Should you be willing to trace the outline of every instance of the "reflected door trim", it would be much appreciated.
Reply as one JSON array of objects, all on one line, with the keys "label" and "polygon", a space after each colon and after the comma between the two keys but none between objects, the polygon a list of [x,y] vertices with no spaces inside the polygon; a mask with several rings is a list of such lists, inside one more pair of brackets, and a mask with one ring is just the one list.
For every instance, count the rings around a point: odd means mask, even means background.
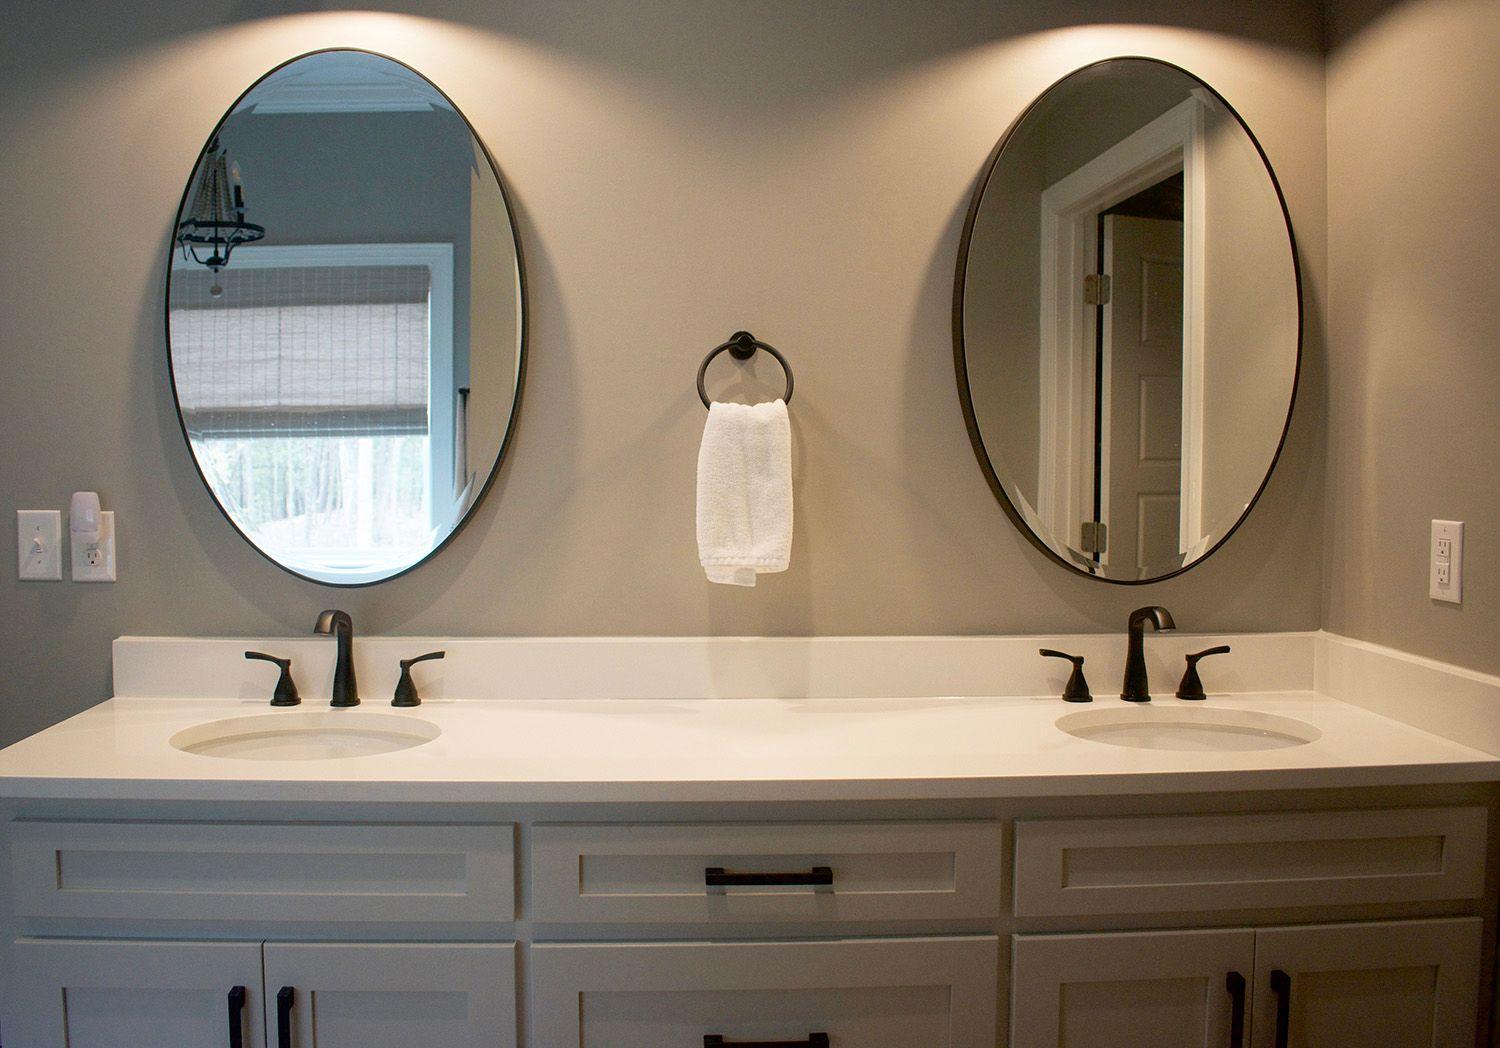
[{"label": "reflected door trim", "polygon": [[[1038,474],[1038,515],[1042,526],[1054,535],[1063,524],[1089,519],[1107,520],[1107,516],[1093,517],[1093,475],[1077,465],[1095,459],[1088,451],[1095,443],[1095,420],[1091,405],[1097,321],[1093,309],[1081,309],[1086,276],[1107,271],[1097,247],[1096,224],[1099,211],[1181,170],[1184,180],[1184,230],[1183,361],[1184,383],[1181,535],[1195,538],[1182,544],[1185,553],[1202,533],[1202,455],[1206,196],[1205,191],[1207,94],[1196,88],[1189,98],[1047,188],[1041,195],[1040,280],[1041,284],[1040,427]],[[1101,428],[1109,432],[1108,396]],[[1097,466],[1108,477],[1107,459]]]}]

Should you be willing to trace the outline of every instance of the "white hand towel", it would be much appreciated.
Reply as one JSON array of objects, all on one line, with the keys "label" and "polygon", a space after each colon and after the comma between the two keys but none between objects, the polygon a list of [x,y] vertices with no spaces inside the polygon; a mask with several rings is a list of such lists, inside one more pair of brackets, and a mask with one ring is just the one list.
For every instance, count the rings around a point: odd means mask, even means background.
[{"label": "white hand towel", "polygon": [[754,405],[715,402],[711,405],[701,444],[697,468],[697,537],[701,562],[710,582],[754,587],[757,573],[782,572],[788,567],[792,532],[792,493],[790,427],[786,403],[778,401]]}]

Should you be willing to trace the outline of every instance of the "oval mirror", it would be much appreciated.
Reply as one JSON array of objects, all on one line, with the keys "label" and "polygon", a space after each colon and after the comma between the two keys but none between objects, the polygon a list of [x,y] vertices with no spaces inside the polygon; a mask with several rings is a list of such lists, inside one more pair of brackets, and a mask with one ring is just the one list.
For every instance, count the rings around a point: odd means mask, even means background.
[{"label": "oval mirror", "polygon": [[1297,255],[1281,190],[1257,140],[1224,98],[1190,73],[1156,59],[1118,58],[1091,65],[1057,82],[1025,111],[997,146],[979,182],[962,238],[955,296],[955,360],[962,407],[981,467],[1006,512],[1040,550],[1074,571],[1118,584],[1151,582],[1179,573],[1217,550],[1253,507],[1280,453],[1294,398],[1300,357],[1302,315]]},{"label": "oval mirror", "polygon": [[499,172],[464,116],[432,82],[396,60],[354,49],[305,54],[275,69],[251,87],[215,128],[191,176],[174,226],[166,304],[170,370],[181,425],[202,478],[229,521],[259,552],[293,574],[328,585],[365,585],[398,576],[434,554],[469,518],[498,470],[517,407],[525,353],[524,283],[517,238]]}]

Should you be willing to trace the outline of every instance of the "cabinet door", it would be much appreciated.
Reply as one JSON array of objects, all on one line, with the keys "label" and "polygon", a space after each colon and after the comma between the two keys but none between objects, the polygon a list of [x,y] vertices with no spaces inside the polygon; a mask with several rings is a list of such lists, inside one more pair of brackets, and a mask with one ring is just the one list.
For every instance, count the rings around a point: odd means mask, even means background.
[{"label": "cabinet door", "polygon": [[516,1045],[514,944],[316,944],[266,943],[265,948],[265,1026],[269,1043],[280,1048],[511,1048]]},{"label": "cabinet door", "polygon": [[1069,935],[1017,935],[1013,941],[1011,1048],[1239,1048],[1245,1022],[1247,983],[1254,964],[1254,932],[1247,930],[1227,930]]},{"label": "cabinet door", "polygon": [[264,1048],[261,1006],[261,948],[259,943],[192,943],[22,939],[13,944],[4,1040],[9,1048]]},{"label": "cabinet door", "polygon": [[1252,1044],[1260,1048],[1472,1048],[1475,1038],[1482,920],[1465,918],[1265,929],[1257,933]]}]

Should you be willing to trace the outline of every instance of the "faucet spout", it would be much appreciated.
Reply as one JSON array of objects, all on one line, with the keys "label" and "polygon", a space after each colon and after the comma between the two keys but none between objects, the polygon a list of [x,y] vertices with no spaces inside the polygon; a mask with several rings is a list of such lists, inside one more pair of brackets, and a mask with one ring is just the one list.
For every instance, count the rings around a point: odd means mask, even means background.
[{"label": "faucet spout", "polygon": [[1150,606],[1137,609],[1131,613],[1128,622],[1128,638],[1127,657],[1121,699],[1132,702],[1149,702],[1151,698],[1147,670],[1144,658],[1143,641],[1144,628],[1148,621],[1157,632],[1171,631],[1176,628],[1172,615],[1165,607]]},{"label": "faucet spout", "polygon": [[354,628],[351,617],[343,610],[331,609],[322,612],[315,623],[314,632],[321,635],[334,635],[336,642],[336,663],[330,705],[334,707],[352,707],[360,704],[352,652]]}]

